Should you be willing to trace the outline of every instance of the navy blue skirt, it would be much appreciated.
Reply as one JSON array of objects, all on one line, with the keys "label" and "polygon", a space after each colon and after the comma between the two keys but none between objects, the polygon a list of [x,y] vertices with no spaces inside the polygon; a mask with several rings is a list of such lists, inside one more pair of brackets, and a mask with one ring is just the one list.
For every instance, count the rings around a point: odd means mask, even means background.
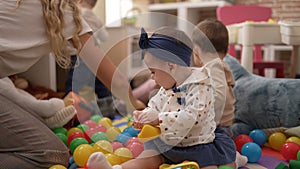
[{"label": "navy blue skirt", "polygon": [[197,162],[200,167],[215,165],[222,165],[231,163],[235,161],[236,157],[236,150],[235,145],[233,140],[224,134],[219,133],[215,133],[215,138],[213,142],[205,144],[201,144],[187,147],[174,147],[166,144],[159,138],[149,141],[144,144],[146,149],[153,149],[159,152],[163,156],[165,163],[170,164],[177,164],[187,160],[188,161],[192,161]]}]

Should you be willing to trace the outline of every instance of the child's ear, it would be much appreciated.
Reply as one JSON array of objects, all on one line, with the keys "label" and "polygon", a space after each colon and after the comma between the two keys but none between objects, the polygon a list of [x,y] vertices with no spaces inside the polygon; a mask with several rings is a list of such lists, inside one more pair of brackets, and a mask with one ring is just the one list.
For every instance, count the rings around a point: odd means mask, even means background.
[{"label": "child's ear", "polygon": [[168,62],[167,61],[167,65],[170,71],[174,69],[175,65],[175,64]]}]

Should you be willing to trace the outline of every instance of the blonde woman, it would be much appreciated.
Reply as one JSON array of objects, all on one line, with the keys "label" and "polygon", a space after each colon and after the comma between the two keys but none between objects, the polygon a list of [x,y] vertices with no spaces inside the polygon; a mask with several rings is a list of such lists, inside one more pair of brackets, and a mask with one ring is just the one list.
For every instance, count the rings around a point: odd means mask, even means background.
[{"label": "blonde woman", "polygon": [[[76,1],[70,0],[0,0],[0,7],[0,79],[6,78],[11,75],[26,71],[40,59],[51,52],[55,55],[56,60],[59,65],[64,68],[68,68],[70,61],[70,54],[80,52],[82,58],[89,67],[97,76],[113,93],[117,97],[131,104],[127,104],[130,109],[141,108],[145,106],[133,98],[128,83],[124,83],[125,79],[116,72],[114,64],[105,56],[99,47],[92,45],[95,43],[88,43],[92,31],[85,21],[81,19],[79,11],[76,5]],[[45,124],[44,120],[35,113],[24,110],[22,105],[15,103],[13,99],[9,99],[4,95],[0,93],[0,160],[0,169],[31,168],[48,168],[55,164],[68,165],[69,154],[66,147],[53,133]],[[116,83],[112,83],[114,75],[118,77]],[[120,91],[113,89],[126,89]],[[0,86],[0,92],[4,87]],[[84,45],[89,47],[82,48]]]}]

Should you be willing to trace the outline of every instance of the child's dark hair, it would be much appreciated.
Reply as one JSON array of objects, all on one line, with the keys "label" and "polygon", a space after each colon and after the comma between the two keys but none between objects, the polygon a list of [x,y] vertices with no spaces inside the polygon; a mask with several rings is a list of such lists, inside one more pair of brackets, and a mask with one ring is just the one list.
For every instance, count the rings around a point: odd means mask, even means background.
[{"label": "child's dark hair", "polygon": [[199,46],[203,52],[207,52],[211,53],[218,52],[224,53],[226,54],[228,50],[229,40],[228,35],[228,31],[225,25],[220,21],[216,19],[208,19],[201,21],[195,28],[192,35],[192,37],[193,43]]}]

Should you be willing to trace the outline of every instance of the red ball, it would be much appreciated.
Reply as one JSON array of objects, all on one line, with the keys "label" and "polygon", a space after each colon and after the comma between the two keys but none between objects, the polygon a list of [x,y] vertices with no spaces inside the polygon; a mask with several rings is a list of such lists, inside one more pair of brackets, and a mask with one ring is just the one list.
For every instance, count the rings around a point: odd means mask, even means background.
[{"label": "red ball", "polygon": [[297,154],[300,149],[300,147],[297,143],[291,142],[287,142],[283,144],[280,152],[285,159],[289,161],[290,160],[297,160]]},{"label": "red ball", "polygon": [[70,144],[72,141],[73,140],[76,138],[80,138],[78,137],[83,138],[85,138],[85,135],[83,133],[79,132],[74,132],[68,137],[68,141],[67,142],[70,147]]},{"label": "red ball", "polygon": [[249,136],[245,134],[241,134],[237,136],[234,140],[236,146],[236,150],[241,153],[241,148],[242,150],[243,145],[249,142],[253,142],[252,138]]}]

